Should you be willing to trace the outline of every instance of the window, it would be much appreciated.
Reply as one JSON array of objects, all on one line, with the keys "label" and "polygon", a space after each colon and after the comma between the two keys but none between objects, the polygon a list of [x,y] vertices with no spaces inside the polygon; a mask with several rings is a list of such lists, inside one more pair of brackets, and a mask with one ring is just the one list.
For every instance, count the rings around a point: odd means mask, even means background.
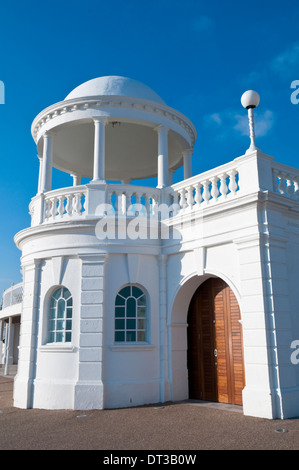
[{"label": "window", "polygon": [[116,296],[115,305],[115,342],[145,342],[147,339],[147,322],[146,301],[146,297],[143,291],[138,286],[130,285],[121,289]]},{"label": "window", "polygon": [[48,339],[49,343],[57,342],[62,343],[71,341],[72,333],[72,297],[68,289],[62,287],[55,290],[51,297],[50,302],[49,320]]}]

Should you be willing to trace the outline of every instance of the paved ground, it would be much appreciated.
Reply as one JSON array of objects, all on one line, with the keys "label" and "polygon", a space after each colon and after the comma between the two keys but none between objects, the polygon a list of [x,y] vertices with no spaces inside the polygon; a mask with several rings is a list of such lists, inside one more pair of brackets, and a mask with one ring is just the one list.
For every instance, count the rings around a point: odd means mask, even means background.
[{"label": "paved ground", "polygon": [[[181,403],[170,403],[163,406],[156,405],[125,409],[78,412],[70,410],[58,411],[35,410],[37,409],[23,410],[13,407],[12,399],[13,379],[0,376],[0,450],[104,450],[125,451],[140,450],[153,451],[232,450],[275,450],[286,450],[299,449],[299,419],[283,420],[269,420],[242,416],[242,410],[238,407],[226,407],[187,402]],[[279,433],[276,429],[287,429],[289,432]]]}]

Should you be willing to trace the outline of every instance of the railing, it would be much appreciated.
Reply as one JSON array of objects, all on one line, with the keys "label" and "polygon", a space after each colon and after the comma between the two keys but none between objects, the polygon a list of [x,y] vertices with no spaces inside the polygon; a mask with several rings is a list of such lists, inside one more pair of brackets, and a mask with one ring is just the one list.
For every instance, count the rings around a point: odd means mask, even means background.
[{"label": "railing", "polygon": [[71,188],[66,188],[52,191],[48,194],[46,194],[44,202],[44,220],[46,221],[56,219],[60,219],[65,216],[69,217],[82,215],[85,211],[85,207],[86,197],[87,191],[85,186],[79,186]]},{"label": "railing", "polygon": [[161,190],[154,188],[119,184],[121,185],[114,185],[108,186],[107,196],[106,200],[107,204],[111,204],[114,211],[118,213],[118,215],[135,215],[136,211],[142,214],[155,214],[156,209],[160,202],[160,198]]},{"label": "railing", "polygon": [[278,193],[287,197],[296,200],[294,201],[299,201],[299,170],[293,168],[283,164],[275,163],[273,166],[273,190]]},{"label": "railing", "polygon": [[238,171],[235,164],[231,163],[188,179],[172,186],[172,195],[170,192],[171,203],[179,206],[180,209],[195,209],[234,197],[239,189],[238,182]]},{"label": "railing", "polygon": [[14,285],[4,291],[2,298],[1,310],[10,306],[21,303],[23,299],[23,285],[24,284],[21,283]]},{"label": "railing", "polygon": [[294,202],[299,202],[299,170],[274,162],[272,157],[256,152],[249,155],[242,156],[228,163],[190,178],[164,189],[120,184],[103,184],[99,186],[91,184],[60,189],[41,194],[32,199],[29,207],[32,218],[31,226],[65,220],[75,220],[98,217],[110,210],[119,216],[148,215],[152,216],[161,213],[162,204],[166,210],[162,212],[161,219],[167,219],[179,213],[217,205],[227,201],[232,201],[236,198],[255,194],[259,192],[268,192],[280,194],[281,196],[291,198]]}]

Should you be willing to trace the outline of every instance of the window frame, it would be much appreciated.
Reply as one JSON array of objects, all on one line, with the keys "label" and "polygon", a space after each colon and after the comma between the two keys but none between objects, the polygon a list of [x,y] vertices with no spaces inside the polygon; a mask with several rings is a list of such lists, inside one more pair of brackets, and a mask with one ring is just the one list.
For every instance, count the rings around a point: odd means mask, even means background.
[{"label": "window frame", "polygon": [[[144,288],[137,284],[126,284],[118,290],[114,299],[113,335],[114,345],[118,346],[125,345],[135,347],[139,345],[149,345],[149,321],[148,296]],[[133,316],[133,308],[128,306],[128,299],[135,299],[135,313]],[[135,288],[141,292],[138,296],[136,290],[134,296],[133,293]],[[129,295],[125,295],[124,291],[129,290]],[[133,327],[133,323],[135,320],[135,327]],[[119,326],[117,329],[117,323]]]},{"label": "window frame", "polygon": [[[48,346],[55,345],[61,346],[65,345],[68,346],[72,344],[73,336],[73,297],[69,289],[62,285],[60,286],[56,286],[51,292],[47,302],[47,320],[46,343]],[[61,305],[61,301],[64,301],[64,308],[63,312],[59,311],[59,305]],[[61,339],[57,339],[58,335],[61,335]],[[60,321],[59,328],[56,327]],[[51,339],[51,334],[53,335],[53,339]]]}]

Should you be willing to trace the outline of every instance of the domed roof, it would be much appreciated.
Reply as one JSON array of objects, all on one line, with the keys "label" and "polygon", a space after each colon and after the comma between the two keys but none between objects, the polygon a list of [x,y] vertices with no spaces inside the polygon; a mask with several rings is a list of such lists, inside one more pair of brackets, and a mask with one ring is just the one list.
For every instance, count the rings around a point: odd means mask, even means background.
[{"label": "domed roof", "polygon": [[161,97],[157,94],[148,86],[140,82],[127,77],[117,76],[104,76],[87,81],[75,88],[72,92],[68,94],[65,100],[69,100],[77,98],[96,96],[104,96],[109,95],[130,97],[153,101],[161,104],[165,104]]}]

